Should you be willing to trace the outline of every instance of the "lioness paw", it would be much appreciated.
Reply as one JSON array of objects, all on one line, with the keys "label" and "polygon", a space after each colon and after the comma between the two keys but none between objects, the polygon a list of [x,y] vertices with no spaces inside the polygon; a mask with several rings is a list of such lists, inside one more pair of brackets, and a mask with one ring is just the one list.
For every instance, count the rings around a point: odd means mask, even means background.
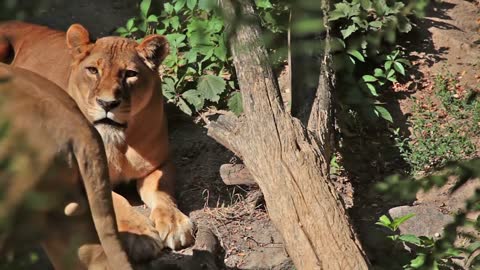
[{"label": "lioness paw", "polygon": [[193,232],[194,226],[190,218],[174,207],[167,208],[159,208],[153,209],[150,218],[155,223],[155,227],[166,246],[174,250],[189,246],[194,242]]},{"label": "lioness paw", "polygon": [[[136,219],[122,220],[117,221],[120,234],[120,237],[128,255],[134,262],[142,262],[151,260],[159,257],[164,247],[163,240],[160,238],[151,221],[145,217],[140,220]],[[137,218],[141,216],[142,215],[138,215]]]}]

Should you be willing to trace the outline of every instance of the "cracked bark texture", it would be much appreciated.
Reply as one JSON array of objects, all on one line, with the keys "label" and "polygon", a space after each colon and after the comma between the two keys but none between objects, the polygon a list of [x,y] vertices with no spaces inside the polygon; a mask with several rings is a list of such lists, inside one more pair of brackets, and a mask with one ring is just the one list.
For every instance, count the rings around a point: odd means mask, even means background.
[{"label": "cracked bark texture", "polygon": [[[349,223],[346,212],[328,176],[329,152],[325,147],[331,144],[323,134],[315,135],[304,126],[300,120],[291,116],[283,107],[278,84],[269,64],[264,46],[260,43],[261,35],[258,23],[253,23],[255,19],[251,2],[246,0],[235,1],[221,0],[221,4],[228,18],[235,18],[235,12],[240,11],[245,21],[250,23],[237,25],[234,34],[230,35],[231,49],[243,98],[244,116],[240,118],[228,115],[220,117],[217,122],[211,122],[208,128],[209,135],[241,157],[261,189],[264,195],[270,217],[283,236],[286,248],[296,267],[304,270],[321,269],[369,269],[369,264],[364,252]],[[316,131],[321,133],[329,124],[328,112],[321,110],[322,102],[315,102],[318,117],[314,126],[321,127]]]}]

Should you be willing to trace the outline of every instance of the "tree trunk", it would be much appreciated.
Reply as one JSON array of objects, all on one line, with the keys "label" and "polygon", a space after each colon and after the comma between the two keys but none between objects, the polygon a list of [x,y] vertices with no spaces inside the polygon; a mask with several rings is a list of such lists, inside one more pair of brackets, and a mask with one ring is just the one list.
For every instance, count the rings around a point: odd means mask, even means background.
[{"label": "tree trunk", "polygon": [[[231,49],[243,98],[244,117],[223,116],[209,125],[209,135],[241,157],[263,192],[271,219],[282,235],[288,252],[297,268],[309,270],[314,269],[368,269],[369,263],[348,221],[347,215],[333,186],[328,180],[328,169],[329,159],[326,159],[324,146],[317,144],[320,140],[305,128],[299,120],[293,117],[284,110],[277,82],[269,65],[265,48],[261,43],[260,29],[258,23],[252,23],[255,17],[250,1],[240,0],[237,8],[249,23],[237,26],[236,31],[230,38]],[[235,18],[234,8],[230,0],[220,0],[228,18]],[[328,119],[319,116],[318,121],[324,121],[317,126],[328,126]]]},{"label": "tree trunk", "polygon": [[289,67],[291,76],[292,102],[292,106],[291,113],[293,117],[298,118],[307,129],[313,133],[317,140],[324,148],[323,154],[326,160],[331,160],[334,146],[333,129],[333,111],[332,100],[334,85],[334,73],[331,68],[331,58],[329,42],[330,36],[330,32],[328,27],[323,27],[319,32],[303,31],[294,25],[307,18],[312,19],[316,19],[320,17],[324,22],[324,26],[328,25],[327,15],[330,9],[330,5],[329,0],[317,0],[319,8],[312,10],[311,0],[298,0],[291,9],[289,27]]}]

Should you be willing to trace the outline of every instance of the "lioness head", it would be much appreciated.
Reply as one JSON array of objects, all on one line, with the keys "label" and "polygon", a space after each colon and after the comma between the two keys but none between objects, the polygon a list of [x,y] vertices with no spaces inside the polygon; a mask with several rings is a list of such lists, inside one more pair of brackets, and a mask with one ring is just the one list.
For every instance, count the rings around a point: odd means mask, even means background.
[{"label": "lioness head", "polygon": [[71,52],[73,60],[68,88],[68,92],[76,101],[83,113],[95,126],[102,136],[105,144],[111,143],[118,144],[124,142],[124,132],[133,116],[144,109],[149,102],[154,91],[159,91],[159,82],[158,67],[168,53],[168,43],[165,37],[160,35],[149,35],[139,44],[134,40],[118,37],[107,37],[99,39],[94,43],[90,41],[89,34],[85,28],[78,24],[74,24],[67,31],[67,44]]}]

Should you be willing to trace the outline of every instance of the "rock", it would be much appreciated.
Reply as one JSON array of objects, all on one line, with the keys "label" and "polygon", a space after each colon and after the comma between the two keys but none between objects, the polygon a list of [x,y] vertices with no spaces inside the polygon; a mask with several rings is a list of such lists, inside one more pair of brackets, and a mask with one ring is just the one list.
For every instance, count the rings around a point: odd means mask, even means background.
[{"label": "rock", "polygon": [[426,236],[433,237],[437,234],[442,235],[444,226],[453,221],[453,217],[454,216],[442,213],[435,203],[427,203],[413,206],[401,206],[390,209],[389,213],[392,218],[396,218],[410,214],[415,214],[415,216],[403,223],[399,229],[400,233],[405,234],[413,234],[419,236]]},{"label": "rock", "polygon": [[242,164],[223,164],[220,168],[220,175],[223,181],[227,185],[256,185],[256,183],[246,167]]}]

